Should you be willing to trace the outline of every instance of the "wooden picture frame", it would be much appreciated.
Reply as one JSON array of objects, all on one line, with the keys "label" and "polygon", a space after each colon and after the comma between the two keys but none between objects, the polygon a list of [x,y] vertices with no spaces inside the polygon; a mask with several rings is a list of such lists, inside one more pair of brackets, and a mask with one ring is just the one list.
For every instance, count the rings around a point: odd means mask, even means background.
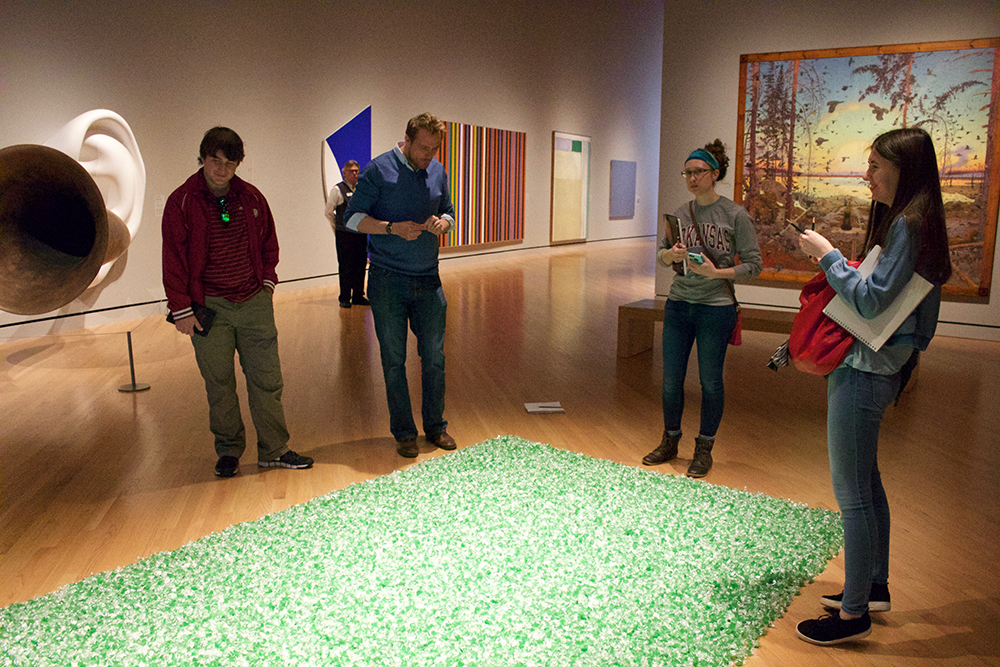
[{"label": "wooden picture frame", "polygon": [[814,226],[849,258],[862,252],[871,199],[866,183],[862,180],[871,143],[878,135],[893,128],[918,126],[928,130],[934,141],[940,167],[954,277],[943,289],[947,294],[989,300],[1000,196],[1000,151],[997,147],[1000,111],[1000,38],[762,54],[741,55],[735,170],[736,198],[752,214],[765,264],[760,280],[799,286],[818,271],[799,248],[792,224]]}]

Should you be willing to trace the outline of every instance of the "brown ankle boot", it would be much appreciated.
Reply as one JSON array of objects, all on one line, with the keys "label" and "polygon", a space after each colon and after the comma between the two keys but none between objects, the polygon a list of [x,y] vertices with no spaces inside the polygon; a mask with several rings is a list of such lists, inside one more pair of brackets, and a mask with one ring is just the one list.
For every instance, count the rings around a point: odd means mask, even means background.
[{"label": "brown ankle boot", "polygon": [[696,437],[695,442],[695,450],[693,459],[687,472],[687,477],[698,478],[705,477],[712,467],[713,461],[711,452],[714,445],[714,440],[704,439],[700,437]]},{"label": "brown ankle boot", "polygon": [[655,450],[645,456],[641,462],[645,465],[657,465],[671,460],[677,457],[678,449],[678,444],[681,437],[680,433],[673,435],[669,435],[665,430],[660,444]]}]

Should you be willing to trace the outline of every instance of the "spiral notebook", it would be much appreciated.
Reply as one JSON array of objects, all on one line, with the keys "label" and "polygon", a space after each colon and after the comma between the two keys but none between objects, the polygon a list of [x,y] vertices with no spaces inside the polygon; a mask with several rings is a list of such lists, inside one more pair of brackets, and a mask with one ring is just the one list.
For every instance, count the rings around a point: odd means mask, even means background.
[{"label": "spiral notebook", "polygon": [[[932,284],[915,272],[912,278],[889,307],[877,316],[871,319],[862,318],[847,301],[838,295],[827,305],[823,312],[874,351],[878,351],[922,301],[932,288]],[[873,271],[881,250],[880,246],[875,246],[857,269],[866,279]]]}]

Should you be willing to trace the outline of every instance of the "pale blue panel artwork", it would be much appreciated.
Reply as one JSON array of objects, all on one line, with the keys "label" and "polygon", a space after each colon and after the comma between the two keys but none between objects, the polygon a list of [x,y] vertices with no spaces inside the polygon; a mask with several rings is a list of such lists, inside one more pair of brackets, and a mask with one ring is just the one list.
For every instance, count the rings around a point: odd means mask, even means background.
[{"label": "pale blue panel artwork", "polygon": [[637,163],[633,161],[611,160],[611,166],[609,218],[633,218],[635,214],[635,206]]}]

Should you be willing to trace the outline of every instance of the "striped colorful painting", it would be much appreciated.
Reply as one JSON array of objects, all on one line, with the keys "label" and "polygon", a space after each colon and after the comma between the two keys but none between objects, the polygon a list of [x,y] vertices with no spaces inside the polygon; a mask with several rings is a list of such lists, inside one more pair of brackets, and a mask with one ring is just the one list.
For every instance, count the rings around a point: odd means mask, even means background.
[{"label": "striped colorful painting", "polygon": [[524,240],[526,133],[517,132],[450,122],[446,122],[445,137],[438,155],[448,174],[457,223],[449,234],[442,236],[442,247],[453,247],[478,244]]}]

